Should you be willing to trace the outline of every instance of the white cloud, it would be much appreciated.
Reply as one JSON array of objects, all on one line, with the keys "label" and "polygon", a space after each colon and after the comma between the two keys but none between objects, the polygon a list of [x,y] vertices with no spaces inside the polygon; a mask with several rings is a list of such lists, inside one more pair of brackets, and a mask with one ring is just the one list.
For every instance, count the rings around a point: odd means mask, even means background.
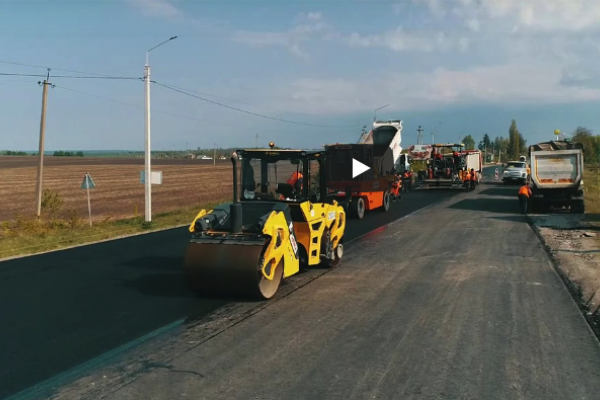
[{"label": "white cloud", "polygon": [[444,18],[447,12],[445,8],[442,4],[449,1],[435,0],[412,0],[416,5],[422,4],[426,5],[429,10],[435,17],[440,18]]},{"label": "white cloud", "polygon": [[143,14],[148,16],[155,17],[162,17],[168,19],[174,19],[178,18],[183,17],[183,13],[175,6],[171,0],[130,0]]},{"label": "white cloud", "polygon": [[323,37],[334,32],[332,28],[324,21],[320,12],[310,12],[306,14],[301,14],[297,17],[296,24],[290,30],[282,32],[263,32],[241,31],[236,32],[233,36],[233,40],[240,43],[245,43],[254,46],[279,46],[286,47],[289,52],[294,55],[303,58],[307,58],[309,54],[301,49],[301,44],[316,37]]},{"label": "white cloud", "polygon": [[600,2],[595,0],[482,0],[478,1],[460,0],[458,5],[454,6],[454,14],[461,15],[472,13],[477,13],[491,19],[504,19],[511,20],[518,28],[527,30],[580,32],[586,30],[600,27]]},{"label": "white cloud", "polygon": [[299,79],[291,84],[281,86],[269,97],[275,100],[278,107],[316,115],[343,114],[363,111],[376,107],[382,98],[393,104],[394,108],[404,112],[408,111],[437,108],[450,105],[498,104],[559,104],[600,99],[600,89],[589,88],[573,85],[564,85],[565,76],[562,69],[540,65],[520,64],[507,64],[499,66],[469,68],[463,71],[440,68],[433,71],[388,76],[375,80],[364,81],[337,79],[330,80],[308,79]]}]

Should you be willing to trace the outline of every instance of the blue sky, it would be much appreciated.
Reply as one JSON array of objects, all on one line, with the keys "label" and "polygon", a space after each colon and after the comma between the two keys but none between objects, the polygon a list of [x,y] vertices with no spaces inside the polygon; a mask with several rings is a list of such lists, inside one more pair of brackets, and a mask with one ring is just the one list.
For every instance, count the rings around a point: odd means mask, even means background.
[{"label": "blue sky", "polygon": [[[144,149],[144,86],[140,80],[121,80],[52,78],[52,75],[87,76],[98,74],[125,77],[142,77],[146,50],[172,36],[179,38],[149,53],[153,80],[214,101],[268,117],[297,122],[288,123],[239,112],[152,84],[152,147],[156,150],[220,146],[251,147],[258,132],[262,145],[271,140],[284,146],[313,148],[331,142],[356,141],[363,126],[372,123],[374,108],[391,104],[377,113],[379,118],[404,120],[403,148],[415,143],[417,126],[423,126],[426,144],[435,128],[437,141],[453,141],[469,133],[479,141],[484,133],[506,136],[513,117],[529,143],[550,139],[555,128],[570,132],[580,125],[595,129],[600,120],[600,40],[600,3],[587,0],[523,0],[283,1],[101,0],[91,1],[5,1],[0,2],[0,73],[45,74],[44,66],[52,68],[48,102],[46,149]],[[37,85],[38,77],[0,76],[0,149],[37,149],[42,89]]]}]

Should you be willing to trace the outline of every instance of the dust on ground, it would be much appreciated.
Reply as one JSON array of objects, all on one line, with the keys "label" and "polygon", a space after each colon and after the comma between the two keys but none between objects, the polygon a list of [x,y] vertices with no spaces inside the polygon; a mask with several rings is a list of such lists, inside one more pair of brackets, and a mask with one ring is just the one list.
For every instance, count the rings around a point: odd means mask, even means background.
[{"label": "dust on ground", "polygon": [[565,214],[550,214],[546,215],[528,215],[532,225],[542,239],[553,259],[558,272],[561,276],[596,333],[600,338],[600,222],[588,215]]}]

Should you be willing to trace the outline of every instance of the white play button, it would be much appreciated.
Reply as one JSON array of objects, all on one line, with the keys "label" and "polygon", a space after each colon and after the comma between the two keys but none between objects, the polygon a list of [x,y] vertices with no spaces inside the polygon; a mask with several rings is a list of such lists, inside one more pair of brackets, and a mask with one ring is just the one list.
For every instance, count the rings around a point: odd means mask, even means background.
[{"label": "white play button", "polygon": [[353,178],[369,170],[371,168],[366,165],[360,162],[353,158],[352,170],[353,174]]}]

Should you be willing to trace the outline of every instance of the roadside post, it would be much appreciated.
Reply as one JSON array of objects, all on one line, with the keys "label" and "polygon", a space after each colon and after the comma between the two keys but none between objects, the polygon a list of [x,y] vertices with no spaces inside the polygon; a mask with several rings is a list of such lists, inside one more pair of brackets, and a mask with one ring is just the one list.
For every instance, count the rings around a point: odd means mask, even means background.
[{"label": "roadside post", "polygon": [[81,189],[86,189],[87,193],[88,211],[90,228],[92,225],[91,207],[90,194],[90,189],[92,189],[96,187],[96,186],[90,174],[86,173],[83,179],[82,186],[81,184]]},{"label": "roadside post", "polygon": [[497,168],[495,168],[495,180],[499,180],[499,169]]}]

